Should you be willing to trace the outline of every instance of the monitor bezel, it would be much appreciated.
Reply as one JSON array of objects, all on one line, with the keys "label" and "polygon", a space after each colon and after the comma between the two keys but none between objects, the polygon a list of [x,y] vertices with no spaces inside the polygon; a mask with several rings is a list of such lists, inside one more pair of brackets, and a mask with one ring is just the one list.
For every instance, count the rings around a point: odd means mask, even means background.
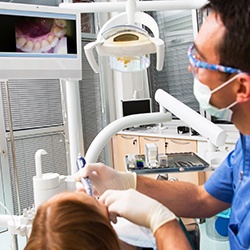
[{"label": "monitor bezel", "polygon": [[37,54],[23,53],[8,53],[0,53],[0,79],[6,80],[7,79],[63,79],[82,80],[82,56],[81,33],[81,15],[79,11],[52,6],[33,5],[23,4],[4,3],[0,3],[0,14],[6,13],[12,15],[41,17],[45,15],[55,18],[59,16],[71,20],[75,20],[76,24],[76,54],[60,55]]}]

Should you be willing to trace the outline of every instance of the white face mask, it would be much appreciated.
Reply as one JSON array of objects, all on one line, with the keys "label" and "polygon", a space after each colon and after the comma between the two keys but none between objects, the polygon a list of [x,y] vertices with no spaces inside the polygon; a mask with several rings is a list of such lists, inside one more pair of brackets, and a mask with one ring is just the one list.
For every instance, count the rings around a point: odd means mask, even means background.
[{"label": "white face mask", "polygon": [[237,104],[237,101],[236,101],[225,108],[220,109],[210,104],[210,99],[212,94],[217,91],[219,90],[234,80],[239,76],[237,75],[230,79],[229,80],[218,87],[211,91],[209,87],[208,86],[203,84],[196,78],[194,78],[194,84],[193,88],[194,94],[200,105],[202,109],[206,111],[211,115],[226,121],[231,121],[232,113],[233,113],[231,109],[230,108]]}]

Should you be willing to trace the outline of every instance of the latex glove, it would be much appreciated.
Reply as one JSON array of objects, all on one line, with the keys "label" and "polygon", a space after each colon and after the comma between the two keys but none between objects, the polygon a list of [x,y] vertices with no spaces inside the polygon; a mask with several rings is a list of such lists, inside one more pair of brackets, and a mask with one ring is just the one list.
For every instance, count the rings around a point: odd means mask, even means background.
[{"label": "latex glove", "polygon": [[105,205],[108,209],[111,221],[112,220],[115,224],[117,220],[117,216],[123,217],[128,220],[138,225],[150,228],[153,233],[154,234],[159,227],[168,222],[172,220],[176,219],[176,216],[166,207],[157,201],[133,189],[128,190],[124,191],[108,190],[99,198]]},{"label": "latex glove", "polygon": [[136,187],[136,182],[137,178],[136,173],[122,172],[117,171],[112,168],[100,163],[94,163],[90,164],[86,164],[85,167],[78,171],[78,172],[75,176],[76,180],[79,181],[81,177],[85,177],[89,176],[90,179],[96,196],[100,195],[104,192],[109,189],[118,190],[135,189]]}]

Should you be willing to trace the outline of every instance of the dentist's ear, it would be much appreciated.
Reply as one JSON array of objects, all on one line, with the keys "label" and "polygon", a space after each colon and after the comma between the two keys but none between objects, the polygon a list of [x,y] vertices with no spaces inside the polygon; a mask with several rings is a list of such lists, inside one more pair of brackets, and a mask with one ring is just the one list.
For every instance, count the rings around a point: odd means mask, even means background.
[{"label": "dentist's ear", "polygon": [[237,101],[238,103],[242,103],[245,102],[250,101],[250,75],[246,74],[247,73],[243,73],[241,74],[240,74],[238,79],[239,83],[237,91]]}]

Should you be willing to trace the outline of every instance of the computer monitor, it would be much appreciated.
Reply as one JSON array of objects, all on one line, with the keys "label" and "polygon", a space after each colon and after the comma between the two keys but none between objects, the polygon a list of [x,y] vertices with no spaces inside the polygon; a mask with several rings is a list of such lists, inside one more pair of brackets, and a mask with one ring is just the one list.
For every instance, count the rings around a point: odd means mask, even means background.
[{"label": "computer monitor", "polygon": [[80,14],[76,11],[58,7],[7,3],[0,3],[0,28],[2,33],[0,41],[0,79],[41,79],[45,78],[54,79],[82,79],[81,54],[81,21]]},{"label": "computer monitor", "polygon": [[122,106],[123,116],[126,116],[135,114],[148,113],[152,112],[151,102],[151,98],[145,98],[143,99],[136,99],[122,100]]}]

